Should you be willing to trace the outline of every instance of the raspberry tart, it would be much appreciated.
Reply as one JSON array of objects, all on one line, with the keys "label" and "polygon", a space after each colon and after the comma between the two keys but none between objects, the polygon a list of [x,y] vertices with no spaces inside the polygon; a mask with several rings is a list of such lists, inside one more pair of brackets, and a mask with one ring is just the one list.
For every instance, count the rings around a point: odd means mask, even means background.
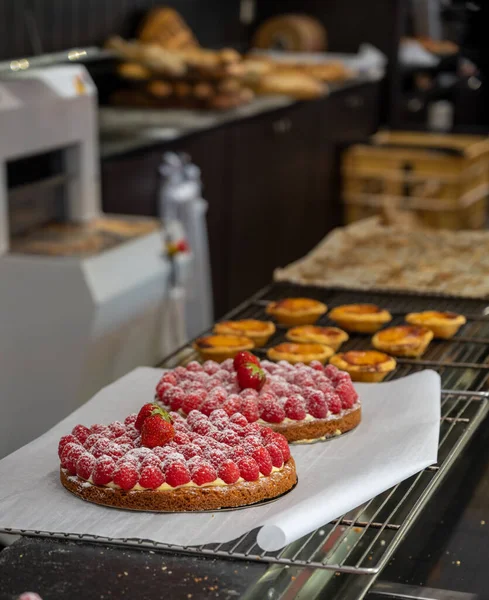
[{"label": "raspberry tart", "polygon": [[124,509],[161,512],[199,511],[241,507],[276,498],[293,488],[297,480],[295,464],[284,436],[256,423],[250,424],[242,413],[230,416],[222,409],[211,412],[209,416],[197,411],[191,411],[186,420],[178,413],[166,413],[155,404],[147,404],[138,413],[128,416],[123,423],[117,421],[107,426],[95,425],[89,428],[78,424],[70,434],[61,438],[59,445],[61,483],[66,489],[83,499],[97,504]]},{"label": "raspberry tart", "polygon": [[269,339],[275,332],[276,328],[274,323],[270,321],[262,321],[254,319],[243,319],[245,320],[229,321],[224,321],[216,324],[213,331],[217,334],[230,335],[238,335],[250,338],[254,343],[255,347],[261,347],[265,345]]},{"label": "raspberry tart", "polygon": [[196,362],[165,372],[156,388],[156,401],[169,410],[176,411],[184,417],[195,411],[208,415],[220,407],[231,419],[243,414],[249,422],[265,426],[283,434],[290,442],[330,438],[353,429],[361,422],[361,404],[348,373],[340,371],[333,365],[324,366],[316,361],[307,366],[303,364],[293,365],[285,361],[274,363],[265,360],[260,362],[256,357],[244,351],[233,360],[226,360],[221,365],[209,360],[202,365]]},{"label": "raspberry tart", "polygon": [[423,326],[431,330],[436,338],[445,339],[450,339],[457,333],[461,326],[466,323],[466,318],[462,315],[451,312],[428,311],[417,313],[411,313],[407,314],[405,319],[408,324]]},{"label": "raspberry tart", "polygon": [[210,335],[198,338],[193,344],[193,348],[198,351],[203,360],[211,359],[217,362],[221,362],[229,358],[233,358],[239,352],[252,349],[255,343],[248,337],[241,335],[219,335]]},{"label": "raspberry tart", "polygon": [[279,323],[292,326],[297,325],[314,324],[318,318],[327,312],[327,306],[321,302],[308,298],[288,298],[277,301],[269,302],[266,309],[267,314],[273,316]]},{"label": "raspberry tart", "polygon": [[293,342],[304,343],[316,343],[328,346],[337,352],[343,343],[349,339],[348,333],[336,327],[324,327],[313,325],[305,325],[292,328],[287,331],[286,336],[287,339]]},{"label": "raspberry tart", "polygon": [[353,381],[370,383],[377,382],[381,382],[389,372],[393,371],[396,367],[396,360],[384,353],[373,350],[366,351],[350,351],[343,353],[339,353],[330,358],[330,363],[339,369],[348,372]]},{"label": "raspberry tart", "polygon": [[334,354],[334,350],[330,347],[319,343],[303,343],[285,342],[273,347],[268,350],[267,354],[268,358],[274,361],[279,361],[283,360],[293,364],[299,363],[308,364],[314,361],[318,361],[322,364]]},{"label": "raspberry tart", "polygon": [[433,337],[433,333],[429,328],[412,325],[403,325],[385,329],[375,334],[372,338],[372,344],[377,350],[401,357],[420,357],[426,350]]},{"label": "raspberry tart", "polygon": [[342,328],[350,332],[367,333],[374,333],[379,330],[382,326],[392,320],[392,316],[388,311],[373,304],[352,304],[338,306],[331,310],[328,317]]}]

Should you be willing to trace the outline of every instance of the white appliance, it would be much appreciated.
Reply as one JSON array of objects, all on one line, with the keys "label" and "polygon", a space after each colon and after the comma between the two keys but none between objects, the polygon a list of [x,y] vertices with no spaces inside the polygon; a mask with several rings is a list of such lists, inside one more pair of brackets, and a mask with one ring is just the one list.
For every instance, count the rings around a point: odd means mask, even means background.
[{"label": "white appliance", "polygon": [[[22,75],[0,81],[0,458],[36,437],[77,408],[100,388],[141,364],[153,365],[185,341],[184,299],[178,280],[193,260],[190,254],[181,254],[172,260],[168,258],[159,221],[101,216],[96,89],[86,70],[80,66],[62,66],[28,72]],[[37,165],[55,154],[59,170],[40,181],[14,186],[8,175],[22,171],[24,160]],[[57,220],[66,224],[44,227],[42,221],[56,212]],[[29,232],[29,226],[38,221],[40,229]],[[66,243],[58,241],[59,228]]]}]

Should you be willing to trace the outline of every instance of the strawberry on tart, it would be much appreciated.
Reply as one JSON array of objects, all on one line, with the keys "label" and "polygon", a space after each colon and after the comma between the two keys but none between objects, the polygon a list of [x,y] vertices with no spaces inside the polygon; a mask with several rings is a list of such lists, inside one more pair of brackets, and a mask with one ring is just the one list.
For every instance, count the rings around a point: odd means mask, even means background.
[{"label": "strawberry on tart", "polygon": [[174,412],[169,414],[156,404],[143,405],[139,413],[128,416],[123,423],[116,421],[108,425],[76,426],[70,434],[61,438],[58,450],[60,461],[60,479],[64,487],[84,500],[99,504],[118,508],[146,511],[197,511],[246,506],[278,497],[293,488],[297,480],[295,464],[284,436],[256,423],[250,423],[241,413],[230,416],[222,409],[213,411],[207,416],[197,411],[190,412],[187,419]]},{"label": "strawberry on tart", "polygon": [[222,409],[231,417],[238,413],[244,415],[249,422],[256,422],[283,434],[289,442],[323,439],[339,435],[356,427],[361,422],[361,405],[349,374],[341,371],[332,365],[323,366],[320,362],[314,362],[307,366],[303,364],[293,364],[283,361],[276,363],[261,361],[250,352],[241,352],[232,360],[227,360],[220,364],[208,360],[202,365],[194,361],[184,367],[180,366],[173,370],[165,372],[156,388],[156,401],[168,410],[176,411],[184,417],[195,410],[209,416],[215,409]]}]

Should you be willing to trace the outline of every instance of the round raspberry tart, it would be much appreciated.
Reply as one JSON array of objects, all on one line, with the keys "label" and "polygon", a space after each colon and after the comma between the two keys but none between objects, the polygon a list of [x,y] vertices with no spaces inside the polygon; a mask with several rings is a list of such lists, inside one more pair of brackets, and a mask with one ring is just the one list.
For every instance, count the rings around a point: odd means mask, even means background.
[{"label": "round raspberry tart", "polygon": [[284,436],[256,423],[250,423],[241,413],[230,416],[222,409],[212,411],[209,416],[197,411],[191,411],[187,419],[174,412],[168,414],[155,404],[147,404],[136,414],[128,416],[123,423],[117,421],[107,426],[94,425],[90,428],[78,424],[70,434],[61,438],[58,450],[61,464],[60,471],[61,482],[66,489],[85,500],[102,505],[131,510],[175,512],[212,510],[241,507],[276,498],[293,488],[297,481],[295,464]]},{"label": "round raspberry tart", "polygon": [[247,352],[241,352],[234,360],[227,360],[220,364],[208,360],[202,365],[194,361],[170,371],[165,372],[156,388],[156,401],[168,410],[176,411],[184,417],[195,411],[208,415],[217,409],[222,409],[231,419],[243,415],[249,422],[267,426],[277,432],[282,433],[290,442],[324,439],[339,435],[356,427],[361,422],[361,405],[349,374],[341,371],[332,365],[323,366],[320,362],[314,362],[307,366],[303,364],[291,364],[285,361],[274,363],[265,360],[260,362],[257,357]]}]

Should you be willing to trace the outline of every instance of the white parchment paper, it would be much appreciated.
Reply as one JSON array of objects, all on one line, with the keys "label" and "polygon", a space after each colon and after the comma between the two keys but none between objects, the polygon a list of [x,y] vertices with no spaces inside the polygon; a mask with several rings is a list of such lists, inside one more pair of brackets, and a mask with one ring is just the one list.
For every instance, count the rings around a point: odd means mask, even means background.
[{"label": "white parchment paper", "polygon": [[433,463],[437,460],[440,412],[440,378],[434,371],[425,371],[391,382],[380,384],[360,384],[356,386],[363,402],[363,419],[359,427],[347,435],[319,444],[292,446],[292,453],[296,461],[299,481],[295,489],[276,502],[236,511],[207,514],[161,514],[130,512],[98,506],[82,501],[63,488],[59,481],[58,440],[77,424],[108,423],[136,411],[153,396],[154,388],[161,374],[159,369],[139,368],[99,392],[86,404],[42,436],[0,461],[0,529],[8,528],[49,532],[98,535],[113,538],[138,538],[179,545],[193,545],[230,541],[259,526],[258,543],[265,551],[278,549],[341,515]]}]

